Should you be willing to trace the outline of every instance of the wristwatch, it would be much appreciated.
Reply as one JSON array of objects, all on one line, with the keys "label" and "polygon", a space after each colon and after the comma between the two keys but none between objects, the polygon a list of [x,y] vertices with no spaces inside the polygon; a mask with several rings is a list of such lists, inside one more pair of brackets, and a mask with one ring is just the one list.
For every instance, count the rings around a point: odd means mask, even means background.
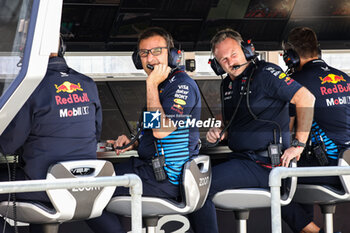
[{"label": "wristwatch", "polygon": [[301,142],[297,139],[296,138],[292,140],[291,145],[291,146],[296,147],[303,147],[303,149],[306,145],[306,144]]}]

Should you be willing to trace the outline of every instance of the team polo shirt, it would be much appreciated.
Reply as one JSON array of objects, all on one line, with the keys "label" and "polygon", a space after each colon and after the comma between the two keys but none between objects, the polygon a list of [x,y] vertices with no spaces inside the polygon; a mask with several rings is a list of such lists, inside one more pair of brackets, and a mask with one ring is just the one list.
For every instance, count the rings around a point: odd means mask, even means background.
[{"label": "team polo shirt", "polygon": [[309,89],[316,98],[314,110],[314,120],[312,128],[315,133],[312,137],[312,141],[315,142],[315,137],[325,142],[328,156],[332,158],[337,158],[339,147],[349,147],[350,143],[350,78],[347,74],[328,65],[321,59],[317,59],[309,62],[304,65],[301,71],[295,73],[291,76],[302,85]]},{"label": "team polo shirt", "polygon": [[[189,160],[190,156],[198,154],[198,147],[199,133],[196,124],[186,124],[186,122],[192,122],[200,119],[201,105],[201,101],[199,89],[194,80],[189,77],[183,70],[175,70],[159,87],[159,96],[161,104],[165,113],[172,121],[176,125],[177,129],[164,138],[158,139],[154,137],[151,129],[144,129],[140,142],[138,150],[139,157],[144,160],[150,161],[153,156],[164,154],[165,158],[165,170],[169,180],[173,184],[178,185],[184,163]],[[156,152],[156,147],[158,148],[158,155]],[[153,144],[156,142],[156,146]]]},{"label": "team polo shirt", "polygon": [[0,137],[0,151],[4,154],[19,154],[25,163],[24,170],[29,179],[45,179],[47,171],[50,165],[60,161],[87,159],[96,159],[96,145],[100,135],[102,124],[102,113],[96,85],[92,79],[75,71],[67,66],[65,60],[59,57],[54,57],[49,59],[47,73],[41,82],[8,126]]},{"label": "team polo shirt", "polygon": [[[251,110],[259,119],[274,121],[277,123],[264,122],[255,120],[248,110],[246,95],[244,95],[235,118],[230,126],[228,130],[228,145],[231,150],[240,152],[251,151],[261,151],[266,150],[269,144],[274,142],[274,129],[278,140],[280,133],[277,124],[280,126],[283,140],[283,148],[288,148],[290,144],[289,123],[289,113],[288,109],[289,103],[293,96],[301,87],[301,85],[286,75],[279,66],[263,61],[257,61],[257,67],[251,80],[250,87],[249,101]],[[249,76],[253,69],[254,64],[251,63],[242,74],[233,80],[228,76],[223,80],[222,87],[224,117],[226,122],[229,121],[238,103],[243,79]]]}]

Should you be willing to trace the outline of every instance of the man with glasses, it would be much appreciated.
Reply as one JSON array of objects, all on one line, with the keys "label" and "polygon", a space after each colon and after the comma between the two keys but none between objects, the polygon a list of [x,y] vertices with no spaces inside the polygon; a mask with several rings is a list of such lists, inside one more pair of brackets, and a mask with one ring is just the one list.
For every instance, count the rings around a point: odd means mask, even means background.
[{"label": "man with glasses", "polygon": [[[134,53],[133,59],[136,67],[142,67],[148,76],[146,80],[146,101],[147,111],[160,124],[158,128],[147,128],[146,124],[151,122],[144,122],[144,129],[142,129],[142,135],[137,142],[125,149],[116,149],[116,155],[132,149],[138,149],[139,158],[131,157],[127,163],[115,164],[115,171],[117,175],[122,175],[128,173],[135,173],[142,179],[143,185],[143,196],[151,196],[175,199],[179,197],[179,183],[182,172],[183,164],[193,155],[197,155],[199,150],[198,145],[199,133],[197,128],[177,123],[195,119],[200,119],[201,103],[201,99],[199,90],[196,84],[181,68],[176,65],[176,54],[177,50],[175,50],[172,37],[163,29],[155,27],[146,30],[140,34],[138,42],[138,53]],[[105,229],[104,232],[125,232],[115,215],[105,212],[102,217],[110,216],[110,220],[108,224],[105,218],[99,218],[94,221],[94,224],[89,224],[92,228]],[[125,135],[120,135],[117,140],[111,140],[106,142],[112,143],[115,147],[120,147],[129,144],[131,140]],[[152,165],[152,161],[161,157],[165,158],[165,164],[157,174]],[[129,195],[129,189],[122,187],[117,187],[115,195]]]},{"label": "man with glasses", "polygon": [[157,47],[155,48],[149,49],[145,49],[139,50],[139,52],[138,53],[140,57],[147,57],[150,52],[153,56],[157,56],[161,55],[163,49],[169,49],[166,47]]}]

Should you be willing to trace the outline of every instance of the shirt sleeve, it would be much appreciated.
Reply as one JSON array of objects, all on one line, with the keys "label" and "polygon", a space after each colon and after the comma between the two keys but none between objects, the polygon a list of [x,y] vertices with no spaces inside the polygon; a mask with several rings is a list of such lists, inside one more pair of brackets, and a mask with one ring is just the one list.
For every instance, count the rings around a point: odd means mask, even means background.
[{"label": "shirt sleeve", "polygon": [[296,115],[296,109],[295,105],[290,103],[289,106],[289,116],[291,117],[295,117]]},{"label": "shirt sleeve", "polygon": [[28,137],[31,131],[32,123],[32,119],[33,113],[32,113],[29,101],[27,101],[20,110],[15,117],[10,123],[0,137],[0,150],[4,155],[9,154],[13,154],[24,144]]},{"label": "shirt sleeve", "polygon": [[195,88],[190,84],[186,82],[176,82],[178,83],[173,83],[169,85],[165,91],[163,96],[161,98],[161,103],[164,111],[168,118],[175,120],[186,120],[186,118],[192,118],[192,112],[198,100],[198,96],[197,96]]},{"label": "shirt sleeve", "polygon": [[266,92],[266,94],[272,98],[276,98],[287,102],[290,102],[296,92],[302,87],[300,84],[283,72],[281,70],[279,67],[268,66],[263,69],[264,82],[265,84],[266,85],[264,89]]}]

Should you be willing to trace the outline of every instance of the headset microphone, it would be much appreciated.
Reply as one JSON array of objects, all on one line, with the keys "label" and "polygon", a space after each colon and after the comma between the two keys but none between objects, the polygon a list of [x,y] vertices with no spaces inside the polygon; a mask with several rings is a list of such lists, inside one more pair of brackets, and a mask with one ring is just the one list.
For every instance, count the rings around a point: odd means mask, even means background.
[{"label": "headset microphone", "polygon": [[[154,70],[154,66],[149,64],[146,65],[148,69],[153,70]],[[171,68],[170,74],[171,73],[179,67],[174,67],[176,68]]]},{"label": "headset microphone", "polygon": [[245,65],[249,63],[249,61],[247,61],[247,62],[242,64],[233,66],[233,69],[236,70]]},{"label": "headset microphone", "polygon": [[154,66],[153,66],[149,64],[147,64],[147,68],[151,69],[149,70],[154,70]]}]

